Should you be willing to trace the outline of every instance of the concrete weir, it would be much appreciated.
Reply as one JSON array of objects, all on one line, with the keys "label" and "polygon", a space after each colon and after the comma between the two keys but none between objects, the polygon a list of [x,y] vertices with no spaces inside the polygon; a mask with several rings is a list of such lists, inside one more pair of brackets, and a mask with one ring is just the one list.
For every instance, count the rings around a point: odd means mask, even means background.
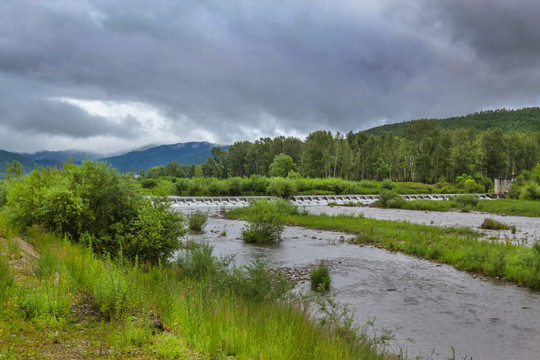
[{"label": "concrete weir", "polygon": [[[269,199],[273,197],[267,196],[241,196],[219,197],[192,197],[170,196],[169,199],[178,206],[183,207],[225,206],[235,207],[248,205],[251,200],[264,198]],[[300,195],[289,198],[289,201],[296,205],[325,205],[331,203],[341,204],[354,203],[370,204],[376,202],[380,196],[376,195]],[[433,200],[444,201],[462,194],[414,194],[412,195],[400,195],[406,200]],[[498,195],[485,193],[483,194],[476,194],[481,200],[492,199],[496,199]]]}]

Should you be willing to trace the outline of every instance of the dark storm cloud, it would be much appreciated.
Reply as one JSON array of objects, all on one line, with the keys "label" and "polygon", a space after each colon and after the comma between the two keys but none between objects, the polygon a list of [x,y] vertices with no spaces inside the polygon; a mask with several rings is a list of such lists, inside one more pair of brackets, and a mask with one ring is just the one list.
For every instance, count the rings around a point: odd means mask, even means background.
[{"label": "dark storm cloud", "polygon": [[535,0],[508,1],[504,0],[482,0],[478,1],[456,0],[429,1],[429,5],[455,43],[463,42],[469,46],[485,61],[497,65],[498,70],[504,70],[511,69],[517,66],[530,67],[537,67],[540,63],[540,7],[540,3]]},{"label": "dark storm cloud", "polygon": [[495,107],[537,106],[540,91],[538,3],[529,0],[431,1],[307,1],[151,1],[59,1],[51,2],[19,1],[0,4],[0,77],[10,81],[0,83],[0,92],[10,96],[0,98],[1,124],[15,130],[63,134],[75,137],[105,135],[136,137],[139,127],[134,119],[112,124],[105,119],[89,115],[72,105],[48,100],[57,97],[91,100],[144,103],[153,106],[178,124],[172,126],[182,138],[188,118],[190,128],[201,128],[223,144],[257,133],[273,136],[279,128],[304,133],[323,128],[342,131],[363,129],[383,121],[402,121],[422,117],[439,117],[457,115]]}]

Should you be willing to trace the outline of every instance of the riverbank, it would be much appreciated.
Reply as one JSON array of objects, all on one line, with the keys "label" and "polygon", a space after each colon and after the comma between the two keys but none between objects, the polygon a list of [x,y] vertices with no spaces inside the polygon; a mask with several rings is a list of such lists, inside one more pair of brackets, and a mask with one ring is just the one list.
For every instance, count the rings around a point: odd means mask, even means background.
[{"label": "riverbank", "polygon": [[[475,211],[506,215],[511,215],[533,217],[540,217],[540,201],[521,200],[509,199],[497,199],[495,200],[480,200],[476,206],[467,209],[467,211]],[[426,211],[439,211],[443,212],[452,211],[459,211],[460,208],[453,199],[444,201],[428,200],[410,200],[396,203],[391,207],[400,209]],[[364,206],[361,204],[345,204],[337,206]]]},{"label": "riverbank", "polygon": [[[531,247],[513,245],[509,242],[489,241],[480,241],[481,233],[469,228],[444,227],[416,224],[400,221],[377,220],[351,214],[330,216],[326,214],[317,215],[291,215],[287,217],[288,224],[315,229],[340,231],[356,235],[352,241],[357,244],[373,244],[387,249],[452,265],[458,269],[477,273],[496,278],[509,280],[521,285],[537,289],[540,288],[540,243],[536,243]],[[230,210],[227,215],[232,218],[241,218],[245,210],[240,208]]]},{"label": "riverbank", "polygon": [[[270,295],[270,285],[263,282],[265,274],[258,268],[256,278],[246,275],[237,275],[246,282],[236,284],[247,291],[265,289],[266,293],[254,293],[249,297],[237,295],[232,289],[221,288],[208,277],[188,276],[195,268],[198,274],[209,274],[219,260],[208,255],[195,267],[196,256],[187,260],[191,265],[181,269],[168,266],[155,267],[97,258],[88,247],[76,245],[42,232],[36,226],[28,233],[28,244],[17,238],[12,230],[2,227],[0,234],[0,294],[3,305],[0,311],[0,353],[2,357],[15,359],[36,357],[55,359],[78,357],[84,358],[191,359],[250,359],[255,358],[294,359],[382,359],[393,358],[364,334],[347,329],[320,325],[306,315],[301,303],[282,300],[278,301]],[[28,252],[31,247],[33,255]]]},{"label": "riverbank", "polygon": [[478,273],[496,278],[505,279],[536,289],[540,288],[540,243],[535,243],[532,247],[516,246],[509,243],[503,243],[495,241],[483,241],[479,240],[480,233],[467,228],[446,228],[402,222],[369,219],[352,215],[345,215],[331,216],[324,214],[318,215],[297,215],[289,216],[287,220],[289,224],[318,229],[341,231],[357,235],[351,242],[359,244],[375,244],[388,249],[449,264],[459,269]]},{"label": "riverbank", "polygon": [[[354,315],[354,325],[362,327],[371,319],[376,318],[374,329],[378,335],[383,334],[385,329],[391,329],[395,337],[389,345],[394,353],[406,352],[413,358],[420,353],[427,359],[452,359],[452,347],[458,360],[465,358],[502,360],[517,356],[522,359],[535,359],[540,349],[537,340],[540,333],[539,324],[534,321],[540,314],[540,292],[473,273],[458,270],[450,266],[393,251],[388,251],[377,244],[360,246],[348,243],[355,235],[332,231],[310,229],[298,226],[286,226],[283,235],[283,241],[272,245],[257,245],[245,243],[241,238],[242,229],[247,223],[243,221],[226,219],[212,215],[219,212],[219,208],[213,208],[204,233],[189,236],[192,241],[211,244],[216,254],[223,257],[235,254],[236,263],[248,263],[259,258],[266,259],[271,267],[303,269],[317,265],[322,260],[328,264],[332,280],[331,292],[335,294],[335,301],[347,306]],[[299,289],[309,288],[309,282],[300,280]],[[500,339],[494,344],[493,338]]]}]

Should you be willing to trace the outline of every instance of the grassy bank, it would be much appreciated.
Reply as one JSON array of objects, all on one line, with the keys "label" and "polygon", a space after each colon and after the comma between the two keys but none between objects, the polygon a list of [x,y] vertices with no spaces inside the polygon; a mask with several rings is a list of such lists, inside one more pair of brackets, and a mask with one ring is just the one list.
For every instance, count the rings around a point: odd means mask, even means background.
[{"label": "grassy bank", "polygon": [[[480,200],[477,205],[467,210],[509,215],[536,217],[540,217],[540,201],[521,200],[509,199],[497,199],[495,200]],[[389,207],[411,210],[434,211],[460,211],[460,208],[454,200],[441,201],[433,200],[410,200],[406,201],[396,202]]]},{"label": "grassy bank", "polygon": [[[489,276],[507,279],[532,288],[540,288],[540,243],[536,243],[532,248],[515,246],[510,244],[482,241],[478,240],[480,234],[468,228],[447,228],[394,221],[376,220],[350,215],[329,216],[325,214],[319,215],[307,215],[299,214],[287,216],[287,222],[291,225],[296,225],[316,229],[341,231],[357,235],[353,242],[359,244],[373,244],[392,250],[453,265],[459,269],[483,274]],[[229,212],[230,217],[242,217],[246,209],[235,209]]]},{"label": "grassy bank", "polygon": [[[266,274],[257,266],[246,269],[233,269],[223,274],[222,261],[200,251],[195,256],[185,257],[174,266],[153,266],[127,262],[121,258],[114,260],[99,258],[88,247],[77,245],[44,233],[37,226],[30,229],[28,240],[35,248],[35,258],[24,242],[17,240],[13,231],[5,226],[0,226],[0,299],[3,305],[0,309],[0,353],[2,358],[10,359],[31,358],[108,358],[169,359],[358,359],[383,359],[389,357],[364,335],[347,328],[323,326],[308,317],[304,304],[272,296],[269,284],[264,282]],[[219,277],[227,281],[216,282]]]}]

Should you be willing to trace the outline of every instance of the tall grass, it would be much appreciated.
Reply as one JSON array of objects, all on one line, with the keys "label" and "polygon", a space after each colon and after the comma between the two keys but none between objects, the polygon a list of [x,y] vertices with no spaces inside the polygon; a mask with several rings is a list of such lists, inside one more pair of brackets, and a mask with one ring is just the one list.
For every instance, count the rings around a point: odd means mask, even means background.
[{"label": "tall grass", "polygon": [[[17,285],[17,294],[5,292],[14,306],[9,318],[0,313],[0,323],[12,322],[18,326],[2,334],[10,338],[13,358],[34,357],[35,351],[51,353],[70,350],[66,346],[50,347],[54,343],[47,334],[60,332],[61,344],[74,342],[86,347],[83,357],[110,357],[121,358],[135,354],[144,358],[160,358],[193,357],[185,345],[212,358],[234,356],[239,359],[382,359],[388,356],[363,334],[353,337],[345,336],[335,328],[322,326],[308,316],[306,308],[300,303],[288,300],[282,290],[273,293],[283,282],[260,262],[237,268],[226,259],[216,259],[208,247],[196,246],[175,266],[128,263],[121,257],[100,259],[91,252],[88,245],[71,243],[63,239],[52,239],[36,232],[32,240],[43,253],[35,268],[35,276]],[[3,285],[9,285],[11,277],[5,261],[0,260],[0,275]],[[11,335],[22,331],[26,333],[24,337]],[[92,343],[81,341],[82,337],[92,339]],[[40,241],[47,241],[47,246],[43,247]]]}]

